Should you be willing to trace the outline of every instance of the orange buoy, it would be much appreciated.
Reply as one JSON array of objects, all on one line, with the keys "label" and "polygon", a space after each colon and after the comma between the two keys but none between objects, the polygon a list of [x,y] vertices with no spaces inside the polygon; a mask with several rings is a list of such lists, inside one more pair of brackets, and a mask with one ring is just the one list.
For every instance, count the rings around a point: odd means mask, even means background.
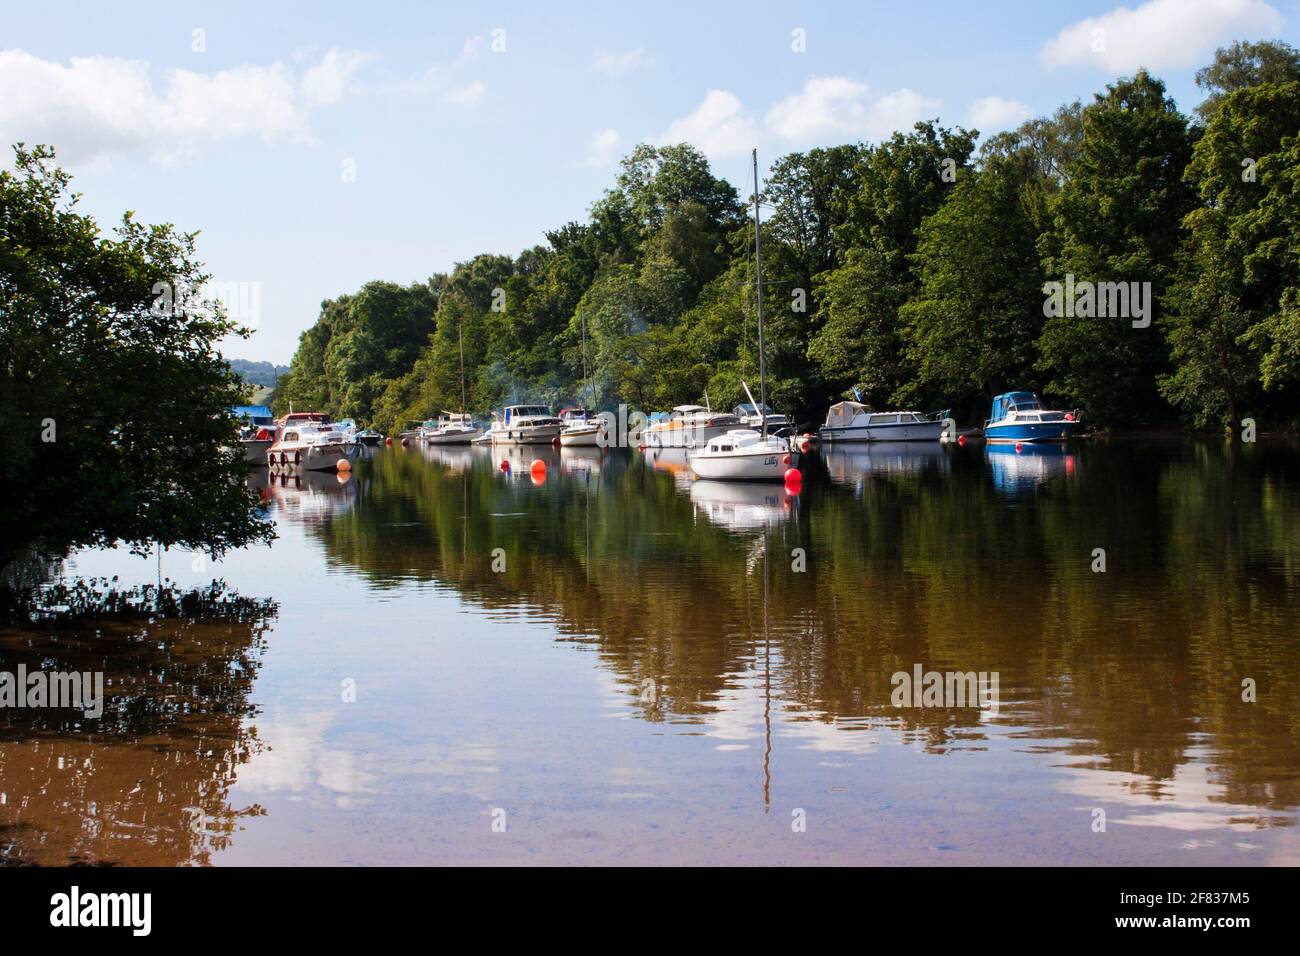
[{"label": "orange buoy", "polygon": [[350,472],[352,466],[350,461],[346,458],[342,458],[337,464],[336,467],[339,472]]},{"label": "orange buoy", "polygon": [[547,471],[546,465],[544,461],[537,459],[532,462],[530,466],[530,471],[534,478],[540,477],[544,479]]}]

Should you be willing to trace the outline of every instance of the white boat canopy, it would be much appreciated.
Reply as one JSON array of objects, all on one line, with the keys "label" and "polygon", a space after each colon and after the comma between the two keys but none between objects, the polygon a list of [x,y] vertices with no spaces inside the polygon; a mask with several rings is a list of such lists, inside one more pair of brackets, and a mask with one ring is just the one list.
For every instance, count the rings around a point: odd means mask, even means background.
[{"label": "white boat canopy", "polygon": [[828,412],[825,424],[826,427],[840,427],[850,425],[859,414],[866,414],[870,412],[867,406],[855,401],[843,401],[831,407]]}]

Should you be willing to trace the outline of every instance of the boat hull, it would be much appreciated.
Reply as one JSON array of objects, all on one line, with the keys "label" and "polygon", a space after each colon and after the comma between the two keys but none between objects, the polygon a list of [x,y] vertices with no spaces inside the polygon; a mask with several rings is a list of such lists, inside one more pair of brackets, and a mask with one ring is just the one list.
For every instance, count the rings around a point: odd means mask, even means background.
[{"label": "boat hull", "polygon": [[601,447],[601,437],[602,427],[593,427],[561,431],[559,436],[561,447]]},{"label": "boat hull", "polygon": [[273,439],[253,439],[242,441],[240,444],[243,450],[245,463],[252,465],[258,465],[266,463],[266,453],[274,443]]},{"label": "boat hull", "polygon": [[336,470],[345,459],[350,465],[357,456],[359,446],[352,444],[327,444],[291,449],[273,449],[267,452],[267,460],[270,467],[287,468],[297,468],[310,471]]},{"label": "boat hull", "polygon": [[819,430],[819,435],[822,440],[828,442],[856,442],[875,441],[898,442],[923,441],[938,441],[942,436],[944,424],[941,420],[928,422],[910,422],[866,425],[822,426]]},{"label": "boat hull", "polygon": [[990,443],[1011,443],[1062,442],[1071,438],[1079,425],[1079,421],[1057,421],[1053,422],[1015,422],[1002,425],[987,425],[984,430],[985,440]]},{"label": "boat hull", "polygon": [[689,457],[691,468],[700,479],[728,481],[781,481],[794,460],[789,453],[770,448],[759,450],[743,450],[713,454],[694,454]]},{"label": "boat hull", "polygon": [[494,429],[489,434],[493,444],[553,444],[555,440],[561,433],[563,425],[549,425],[527,426],[515,428]]},{"label": "boat hull", "polygon": [[442,431],[426,433],[425,438],[426,443],[430,445],[464,445],[469,444],[483,435],[483,430],[479,428],[467,428],[454,431]]}]

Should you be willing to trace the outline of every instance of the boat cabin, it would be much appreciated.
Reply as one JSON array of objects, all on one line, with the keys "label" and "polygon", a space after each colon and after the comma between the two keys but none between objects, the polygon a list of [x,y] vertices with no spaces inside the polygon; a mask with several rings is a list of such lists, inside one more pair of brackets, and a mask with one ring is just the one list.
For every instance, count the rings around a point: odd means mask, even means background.
[{"label": "boat cabin", "polygon": [[1068,421],[1073,419],[1073,415],[1059,411],[1044,410],[1042,402],[1035,393],[1024,391],[1015,391],[1001,394],[993,398],[989,425],[1009,419],[1019,422],[1049,422]]}]

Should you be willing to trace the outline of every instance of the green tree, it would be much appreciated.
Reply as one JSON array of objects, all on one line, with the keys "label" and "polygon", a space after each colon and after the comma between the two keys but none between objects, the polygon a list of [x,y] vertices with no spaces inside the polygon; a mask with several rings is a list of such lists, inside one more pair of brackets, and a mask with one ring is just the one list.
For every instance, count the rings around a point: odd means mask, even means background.
[{"label": "green tree", "polygon": [[1084,407],[1092,417],[1104,423],[1128,423],[1160,417],[1164,408],[1155,386],[1156,375],[1166,370],[1167,350],[1159,330],[1159,300],[1168,290],[1180,238],[1180,224],[1196,200],[1183,175],[1192,151],[1193,135],[1160,81],[1143,72],[1108,86],[1084,112],[1078,159],[1052,205],[1052,225],[1038,242],[1047,280],[1065,283],[1070,275],[1077,282],[1149,283],[1154,321],[1146,328],[1133,328],[1131,316],[1055,315],[1046,319],[1039,341],[1040,367],[1050,375],[1048,390]]},{"label": "green tree", "polygon": [[840,267],[820,275],[814,286],[822,317],[820,328],[810,342],[808,353],[833,391],[861,384],[869,401],[884,403],[908,381],[912,371],[902,351],[898,312],[918,286],[912,258],[921,221],[938,209],[955,183],[970,170],[969,160],[974,149],[974,136],[970,131],[944,129],[931,122],[917,123],[909,134],[897,133],[879,145],[863,151],[856,167],[857,188],[847,200],[845,221],[834,229],[835,242],[848,250]]},{"label": "green tree", "polygon": [[1177,280],[1170,296],[1166,328],[1172,348],[1174,369],[1160,380],[1163,393],[1201,425],[1220,424],[1236,430],[1245,404],[1258,402],[1262,388],[1277,390],[1298,378],[1294,301],[1300,282],[1300,81],[1245,86],[1221,99],[1195,149],[1185,177],[1198,191],[1202,205],[1186,217],[1187,230]]},{"label": "green tree", "polygon": [[972,405],[974,399],[983,399],[1005,389],[1035,387],[1033,343],[1042,324],[1042,275],[1036,252],[1037,232],[1025,196],[1034,191],[1042,173],[1029,154],[1022,151],[1007,156],[993,155],[980,170],[964,177],[941,208],[921,224],[915,260],[921,277],[920,290],[901,310],[906,356],[917,375],[896,396],[902,401],[916,400]]},{"label": "green tree", "polygon": [[1207,97],[1197,108],[1198,115],[1208,124],[1223,99],[1239,90],[1263,84],[1283,84],[1300,80],[1300,52],[1287,43],[1279,41],[1238,41],[1225,48],[1217,49],[1213,62],[1197,71],[1195,78],[1196,85],[1207,92]]},{"label": "green tree", "polygon": [[35,548],[58,555],[73,547],[109,545],[121,541],[141,550],[153,542],[205,550],[213,554],[273,537],[271,526],[258,516],[256,495],[247,488],[241,453],[229,449],[236,429],[228,408],[242,400],[243,385],[216,349],[222,338],[243,332],[215,304],[192,300],[207,278],[195,256],[194,233],[179,233],[170,225],[143,226],[128,212],[109,238],[101,235],[98,223],[76,210],[77,196],[69,192],[70,176],[55,165],[53,150],[18,145],[14,171],[0,171],[0,405],[9,435],[0,473],[7,500],[0,518],[0,567]]}]

